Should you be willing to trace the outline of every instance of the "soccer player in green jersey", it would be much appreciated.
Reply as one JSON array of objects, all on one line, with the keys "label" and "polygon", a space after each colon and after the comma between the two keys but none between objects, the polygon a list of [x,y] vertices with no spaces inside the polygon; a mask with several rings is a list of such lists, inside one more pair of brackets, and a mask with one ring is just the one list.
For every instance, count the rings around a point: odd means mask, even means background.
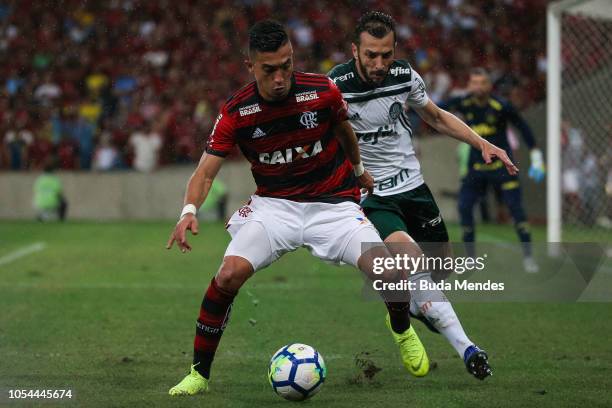
[{"label": "soccer player in green jersey", "polygon": [[[406,112],[408,108],[414,109],[421,118],[439,132],[467,143],[480,151],[484,161],[488,163],[497,158],[503,163],[509,173],[516,174],[518,170],[510,160],[505,151],[490,143],[471,130],[466,124],[450,113],[439,108],[428,98],[424,82],[408,62],[394,59],[396,41],[395,24],[391,16],[378,12],[368,12],[361,17],[355,29],[352,47],[353,59],[334,68],[327,74],[340,89],[349,107],[349,119],[358,138],[364,165],[375,179],[374,192],[361,203],[367,216],[376,227],[391,251],[407,253],[418,257],[421,250],[416,243],[435,243],[423,246],[428,256],[451,256],[446,227],[434,198],[424,181],[411,139],[413,132]],[[444,335],[462,358],[469,372],[481,380],[491,375],[487,354],[476,346],[466,335],[451,305],[442,292],[413,290],[411,294],[411,314],[424,322],[431,329]],[[444,271],[429,271],[412,275],[413,280],[439,280],[444,278]]]},{"label": "soccer player in green jersey", "polygon": [[47,165],[44,172],[35,181],[33,189],[33,206],[37,214],[37,220],[42,221],[48,220],[55,214],[60,221],[64,221],[66,216],[67,208],[67,203],[63,195],[63,190],[61,180],[54,174],[52,165]]}]

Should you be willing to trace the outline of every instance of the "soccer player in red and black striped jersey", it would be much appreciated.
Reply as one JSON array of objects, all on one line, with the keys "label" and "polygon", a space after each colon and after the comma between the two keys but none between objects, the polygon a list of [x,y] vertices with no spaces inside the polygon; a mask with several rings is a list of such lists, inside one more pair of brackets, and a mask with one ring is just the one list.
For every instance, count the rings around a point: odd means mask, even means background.
[{"label": "soccer player in red and black striped jersey", "polygon": [[[347,107],[338,88],[325,76],[293,71],[293,51],[284,27],[276,22],[268,20],[254,24],[249,33],[249,58],[246,65],[256,80],[235,93],[223,106],[209,138],[206,151],[188,183],[182,214],[167,244],[169,249],[175,241],[183,253],[192,249],[186,239],[186,230],[198,233],[196,210],[202,205],[225,156],[237,145],[250,163],[257,190],[249,202],[232,216],[227,228],[232,237],[220,268],[206,291],[197,321],[194,345],[194,359],[190,374],[169,391],[171,395],[191,395],[207,390],[212,361],[230,314],[233,300],[243,283],[257,271],[266,267],[285,253],[301,247],[307,247],[313,255],[327,261],[354,265],[371,277],[374,257],[390,256],[375,229],[359,209],[360,187],[372,191],[373,181],[362,165],[356,137],[347,119]],[[388,320],[398,333],[406,332],[406,341],[401,351],[405,364],[414,375],[425,375],[430,365],[424,349],[409,321],[409,302],[387,300]],[[374,248],[362,254],[362,242],[374,243]],[[394,269],[384,278],[396,281],[399,276]]]},{"label": "soccer player in red and black striped jersey", "polygon": [[[326,76],[292,71],[290,53],[279,58],[279,64],[263,64],[261,70],[271,89],[267,90],[256,82],[252,82],[234,94],[225,104],[221,110],[206,149],[208,154],[223,158],[237,145],[250,163],[253,176],[257,185],[256,196],[271,197],[303,202],[320,202],[337,203],[345,201],[359,201],[360,195],[352,165],[341,145],[344,141],[348,153],[352,153],[355,160],[359,159],[357,147],[350,145],[350,131],[347,127],[347,112],[346,105],[339,90]],[[363,173],[361,184],[369,185],[368,173]],[[344,136],[346,140],[336,137],[337,133]],[[259,69],[251,62],[251,70]]]}]

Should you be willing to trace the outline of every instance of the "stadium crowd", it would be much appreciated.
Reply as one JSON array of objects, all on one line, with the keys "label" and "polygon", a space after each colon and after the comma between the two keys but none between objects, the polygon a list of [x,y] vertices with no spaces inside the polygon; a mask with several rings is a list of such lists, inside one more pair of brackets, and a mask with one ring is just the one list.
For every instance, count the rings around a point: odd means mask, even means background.
[{"label": "stadium crowd", "polygon": [[326,72],[333,66],[350,58],[350,39],[353,25],[364,10],[381,9],[396,17],[399,57],[407,58],[427,81],[431,96],[436,102],[462,92],[469,69],[476,65],[488,68],[492,74],[497,91],[522,108],[543,98],[545,78],[544,24],[545,0],[478,0],[334,1],[176,0],[145,1],[125,0],[96,1],[78,0],[0,0],[0,129],[0,170],[42,169],[53,161],[60,169],[107,170],[134,168],[141,171],[150,171],[161,165],[190,162],[198,159],[218,109],[232,91],[251,80],[243,64],[247,27],[256,20],[272,17],[286,23],[291,32],[297,69],[313,72]]}]

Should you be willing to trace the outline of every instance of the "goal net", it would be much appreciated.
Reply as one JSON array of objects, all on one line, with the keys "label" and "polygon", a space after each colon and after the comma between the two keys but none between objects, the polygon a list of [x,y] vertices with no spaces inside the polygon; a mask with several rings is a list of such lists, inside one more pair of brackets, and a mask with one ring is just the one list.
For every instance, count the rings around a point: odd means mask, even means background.
[{"label": "goal net", "polygon": [[548,11],[548,101],[547,119],[548,124],[547,153],[549,171],[547,191],[548,242],[612,242],[612,0],[564,0],[550,5]]}]

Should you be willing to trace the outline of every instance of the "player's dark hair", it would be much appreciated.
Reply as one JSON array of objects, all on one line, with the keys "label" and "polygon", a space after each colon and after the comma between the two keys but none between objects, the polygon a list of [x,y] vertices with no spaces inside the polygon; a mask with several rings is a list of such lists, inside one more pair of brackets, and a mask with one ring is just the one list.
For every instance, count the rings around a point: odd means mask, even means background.
[{"label": "player's dark hair", "polygon": [[488,80],[492,80],[491,79],[489,72],[484,68],[480,67],[475,67],[470,70],[470,76],[474,75],[475,76],[483,76],[487,78]]},{"label": "player's dark hair", "polygon": [[272,20],[262,20],[254,24],[249,31],[249,54],[255,51],[260,52],[274,52],[289,41],[289,38],[283,25],[276,21]]},{"label": "player's dark hair", "polygon": [[355,28],[353,35],[353,42],[358,45],[360,44],[360,37],[361,33],[365,32],[379,39],[385,37],[389,32],[393,32],[394,38],[394,43],[396,38],[395,21],[390,15],[377,11],[369,11],[361,16]]}]

